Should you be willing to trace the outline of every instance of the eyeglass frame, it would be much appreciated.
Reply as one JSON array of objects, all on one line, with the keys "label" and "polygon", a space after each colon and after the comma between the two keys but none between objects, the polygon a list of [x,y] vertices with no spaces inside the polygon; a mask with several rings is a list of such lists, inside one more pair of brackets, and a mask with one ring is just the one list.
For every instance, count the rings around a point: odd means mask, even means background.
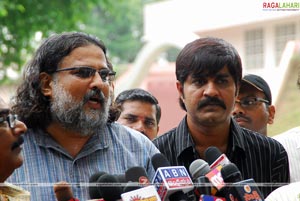
[{"label": "eyeglass frame", "polygon": [[4,122],[7,122],[10,128],[12,129],[16,127],[16,122],[18,119],[18,115],[14,114],[8,114],[8,115],[4,117],[0,117],[0,124]]},{"label": "eyeglass frame", "polygon": [[[94,73],[92,74],[88,77],[82,77],[76,76],[83,79],[85,79],[90,78],[94,76],[95,76],[96,72],[98,72],[103,82],[113,82],[115,78],[116,72],[111,70],[107,68],[103,68],[98,70],[94,68],[87,66],[79,66],[75,67],[71,67],[60,69],[58,69],[52,72],[54,73],[58,72],[69,71],[81,69],[89,69]],[[101,75],[101,71],[104,72],[102,71],[107,71],[108,73],[105,80],[103,78]]]},{"label": "eyeglass frame", "polygon": [[[246,98],[242,98],[241,100],[235,100],[235,103],[239,103],[241,107],[246,108],[252,107],[257,105],[258,102],[262,102],[267,104],[268,105],[271,103],[267,100],[259,97],[244,97]],[[254,102],[255,103],[248,105],[250,104],[246,105],[243,103],[241,102],[248,99],[254,99],[253,103]]]}]

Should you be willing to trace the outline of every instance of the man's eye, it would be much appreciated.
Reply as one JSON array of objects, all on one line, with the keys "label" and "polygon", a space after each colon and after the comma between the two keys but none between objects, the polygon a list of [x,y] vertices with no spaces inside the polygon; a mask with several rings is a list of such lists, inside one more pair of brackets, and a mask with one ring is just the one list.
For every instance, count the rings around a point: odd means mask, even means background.
[{"label": "man's eye", "polygon": [[128,122],[132,122],[131,123],[136,121],[136,118],[132,117],[127,117],[125,118]]},{"label": "man's eye", "polygon": [[92,69],[88,69],[82,68],[84,69],[79,69],[73,72],[73,74],[81,78],[87,78],[93,76],[91,75],[95,73],[93,71]]},{"label": "man's eye", "polygon": [[226,79],[220,79],[217,81],[219,84],[223,84],[228,83],[228,80]]},{"label": "man's eye", "polygon": [[201,86],[205,84],[206,82],[207,81],[202,79],[201,79],[194,80],[194,84],[195,82],[196,84]]},{"label": "man's eye", "polygon": [[147,121],[144,123],[148,126],[146,127],[152,127],[156,124],[152,121]]},{"label": "man's eye", "polygon": [[243,103],[245,105],[254,105],[255,103],[255,101],[251,99],[246,99],[248,100],[244,100]]},{"label": "man's eye", "polygon": [[100,72],[100,76],[102,80],[106,81],[107,78],[109,74],[109,71],[107,70],[101,70]]}]

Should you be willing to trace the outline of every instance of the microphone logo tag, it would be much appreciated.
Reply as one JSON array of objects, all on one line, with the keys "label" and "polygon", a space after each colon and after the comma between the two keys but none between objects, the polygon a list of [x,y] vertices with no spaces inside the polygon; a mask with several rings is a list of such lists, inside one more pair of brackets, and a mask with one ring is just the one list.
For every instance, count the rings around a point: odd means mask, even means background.
[{"label": "microphone logo tag", "polygon": [[139,178],[139,184],[144,185],[149,185],[150,183],[150,182],[147,177],[143,176],[142,176],[140,177]]}]

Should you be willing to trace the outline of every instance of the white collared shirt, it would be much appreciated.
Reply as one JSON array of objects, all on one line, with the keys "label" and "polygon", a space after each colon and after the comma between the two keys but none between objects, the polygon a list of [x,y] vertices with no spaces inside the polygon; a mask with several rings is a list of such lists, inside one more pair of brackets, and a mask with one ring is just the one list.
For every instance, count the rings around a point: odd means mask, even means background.
[{"label": "white collared shirt", "polygon": [[300,201],[300,182],[294,182],[276,189],[270,194],[269,195],[265,200],[266,201]]},{"label": "white collared shirt", "polygon": [[290,174],[290,178],[291,182],[300,182],[300,127],[295,127],[281,134],[274,136],[273,138],[280,142],[283,145],[287,152],[289,159]]}]

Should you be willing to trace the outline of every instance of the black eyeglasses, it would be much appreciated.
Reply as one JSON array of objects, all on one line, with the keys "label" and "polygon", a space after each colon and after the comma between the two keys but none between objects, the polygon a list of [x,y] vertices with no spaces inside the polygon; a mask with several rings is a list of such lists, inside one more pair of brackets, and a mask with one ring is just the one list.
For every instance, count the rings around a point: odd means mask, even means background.
[{"label": "black eyeglasses", "polygon": [[0,117],[0,124],[6,121],[6,123],[7,121],[10,128],[15,128],[16,124],[16,120],[18,120],[18,118],[16,114],[7,114],[9,115],[2,117],[4,116]]},{"label": "black eyeglasses", "polygon": [[258,105],[259,102],[263,102],[269,104],[269,101],[262,98],[256,97],[246,97],[239,100],[236,100],[235,102],[240,104],[242,106],[240,107],[246,108],[250,108],[255,106]]},{"label": "black eyeglasses", "polygon": [[96,72],[98,72],[103,82],[113,82],[115,78],[116,72],[110,70],[105,68],[98,70],[95,69],[90,67],[84,66],[80,67],[74,67],[59,69],[53,72],[71,71],[74,71],[71,73],[80,78],[87,79],[85,78],[90,78],[94,76]]}]

